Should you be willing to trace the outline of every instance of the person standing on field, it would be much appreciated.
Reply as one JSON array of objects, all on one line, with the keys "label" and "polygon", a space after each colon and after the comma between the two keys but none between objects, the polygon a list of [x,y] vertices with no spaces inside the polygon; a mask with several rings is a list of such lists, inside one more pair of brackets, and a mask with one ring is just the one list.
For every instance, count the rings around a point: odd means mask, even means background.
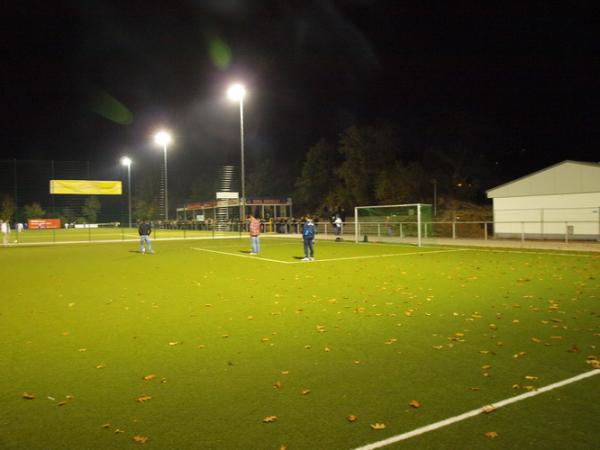
[{"label": "person standing on field", "polygon": [[151,224],[147,220],[143,220],[138,229],[140,237],[140,253],[144,254],[146,250],[145,246],[147,246],[149,253],[154,253],[151,243],[150,239],[150,235],[152,231]]},{"label": "person standing on field", "polygon": [[302,228],[302,232],[304,247],[304,256],[303,261],[314,261],[314,250],[315,226],[310,216],[306,216],[306,219],[304,223]]},{"label": "person standing on field", "polygon": [[9,239],[10,229],[9,222],[7,221],[1,221],[1,226],[0,224],[2,234],[3,236],[3,244],[6,248],[9,244]]},{"label": "person standing on field", "polygon": [[249,231],[251,239],[251,250],[250,255],[257,255],[260,251],[260,220],[256,218],[253,214],[249,214]]}]

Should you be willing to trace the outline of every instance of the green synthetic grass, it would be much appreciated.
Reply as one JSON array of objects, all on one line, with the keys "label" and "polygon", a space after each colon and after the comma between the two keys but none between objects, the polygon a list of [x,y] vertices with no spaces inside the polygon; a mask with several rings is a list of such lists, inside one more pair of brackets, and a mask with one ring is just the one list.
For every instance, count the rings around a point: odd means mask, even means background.
[{"label": "green synthetic grass", "polygon": [[[248,238],[236,239],[154,242],[156,255],[140,255],[135,243],[0,248],[1,285],[0,320],[0,449],[114,449],[135,447],[134,436],[148,437],[145,447],[161,449],[303,449],[350,449],[396,435],[593,369],[585,359],[598,355],[600,279],[600,255],[517,251],[502,252],[468,249],[341,243],[316,241],[316,262],[302,262],[302,244],[298,240],[263,238],[261,256],[250,257]],[[405,449],[554,448],[588,449],[597,446],[595,431],[600,410],[600,376],[594,377],[388,447]],[[373,423],[385,423],[385,430],[371,430]],[[267,416],[277,416],[274,423],[262,423]],[[484,435],[492,430],[499,434],[494,440]],[[353,424],[345,420],[350,414],[359,417]],[[408,405],[413,399],[421,403],[420,409]],[[35,395],[35,399],[23,399],[24,392]],[[152,397],[144,402],[135,401],[143,395]]]}]

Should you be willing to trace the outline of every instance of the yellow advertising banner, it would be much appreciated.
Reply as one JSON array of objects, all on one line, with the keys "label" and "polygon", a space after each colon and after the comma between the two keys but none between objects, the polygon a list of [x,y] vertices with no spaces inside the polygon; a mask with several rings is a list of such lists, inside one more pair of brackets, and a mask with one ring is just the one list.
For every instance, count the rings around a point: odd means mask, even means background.
[{"label": "yellow advertising banner", "polygon": [[122,195],[122,181],[105,181],[83,180],[50,180],[50,194],[92,195]]}]

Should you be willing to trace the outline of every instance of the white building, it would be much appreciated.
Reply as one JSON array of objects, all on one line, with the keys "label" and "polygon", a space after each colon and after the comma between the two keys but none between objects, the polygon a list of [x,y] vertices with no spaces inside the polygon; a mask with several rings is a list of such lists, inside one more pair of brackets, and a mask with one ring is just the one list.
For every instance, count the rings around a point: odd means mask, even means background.
[{"label": "white building", "polygon": [[567,160],[491,189],[487,191],[487,197],[493,199],[494,224],[494,235],[499,238],[508,237],[515,237],[539,239],[600,239],[600,163],[580,162]]}]

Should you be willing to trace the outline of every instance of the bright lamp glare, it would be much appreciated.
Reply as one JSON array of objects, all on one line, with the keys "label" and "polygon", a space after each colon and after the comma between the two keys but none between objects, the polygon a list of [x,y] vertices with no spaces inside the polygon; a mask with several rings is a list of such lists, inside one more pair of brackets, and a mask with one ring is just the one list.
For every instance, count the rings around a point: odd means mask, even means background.
[{"label": "bright lamp glare", "polygon": [[121,164],[125,166],[130,166],[132,162],[132,160],[128,157],[122,157],[121,160]]},{"label": "bright lamp glare", "polygon": [[160,131],[155,134],[154,138],[155,142],[156,143],[160,145],[166,145],[170,144],[172,140],[171,136],[168,132],[164,131]]},{"label": "bright lamp glare", "polygon": [[233,84],[228,90],[227,94],[229,98],[230,99],[234,101],[241,101],[245,97],[246,91],[243,85],[239,84]]}]

